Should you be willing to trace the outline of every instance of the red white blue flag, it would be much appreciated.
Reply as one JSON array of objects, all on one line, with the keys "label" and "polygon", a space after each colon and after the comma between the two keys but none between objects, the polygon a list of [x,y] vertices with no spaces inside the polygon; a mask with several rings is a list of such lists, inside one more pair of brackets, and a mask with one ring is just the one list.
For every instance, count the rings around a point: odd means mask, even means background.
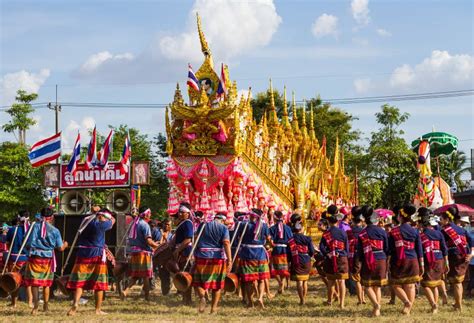
[{"label": "red white blue flag", "polygon": [[128,173],[130,168],[131,148],[131,144],[129,135],[128,133],[126,139],[125,137],[125,142],[120,163],[120,170],[121,174],[123,174]]},{"label": "red white blue flag", "polygon": [[111,130],[104,143],[99,153],[99,165],[101,169],[107,169],[108,163],[108,159],[112,151],[112,144],[113,130]]},{"label": "red white blue flag", "polygon": [[222,62],[221,67],[221,73],[217,91],[217,97],[220,98],[224,98],[227,93],[227,82],[224,68],[224,64]]},{"label": "red white blue flag", "polygon": [[28,156],[31,163],[33,167],[38,167],[56,159],[60,157],[61,153],[61,132],[42,140],[34,144],[30,149]]},{"label": "red white blue flag", "polygon": [[97,155],[96,150],[97,152],[96,132],[96,127],[94,127],[94,128],[90,142],[88,148],[87,156],[86,161],[86,169],[90,169],[94,168],[97,164]]},{"label": "red white blue flag", "polygon": [[74,177],[77,170],[77,165],[80,161],[80,151],[81,147],[80,140],[80,133],[78,132],[77,138],[74,147],[71,158],[67,167],[67,169]]},{"label": "red white blue flag", "polygon": [[188,74],[187,85],[197,91],[200,91],[199,82],[195,74],[194,73],[192,68],[190,64],[188,64]]}]

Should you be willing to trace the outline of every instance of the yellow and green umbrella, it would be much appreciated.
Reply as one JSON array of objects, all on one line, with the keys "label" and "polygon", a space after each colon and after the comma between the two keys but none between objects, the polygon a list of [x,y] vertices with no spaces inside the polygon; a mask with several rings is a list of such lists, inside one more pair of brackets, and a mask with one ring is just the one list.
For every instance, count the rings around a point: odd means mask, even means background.
[{"label": "yellow and green umbrella", "polygon": [[427,140],[430,145],[430,153],[431,157],[435,158],[443,155],[447,156],[451,154],[458,149],[458,140],[455,136],[448,133],[442,132],[430,132],[411,142],[413,151],[418,151],[418,148],[421,141]]}]

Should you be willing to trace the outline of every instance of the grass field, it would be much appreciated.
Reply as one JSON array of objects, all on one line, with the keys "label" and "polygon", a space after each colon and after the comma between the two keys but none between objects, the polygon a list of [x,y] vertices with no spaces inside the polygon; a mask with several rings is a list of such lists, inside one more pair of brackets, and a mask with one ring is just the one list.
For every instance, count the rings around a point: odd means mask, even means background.
[{"label": "grass field", "polygon": [[[6,306],[7,300],[2,300],[0,315],[1,321],[21,321],[25,322],[36,321],[60,321],[64,320],[87,321],[152,321],[169,322],[173,321],[186,322],[242,321],[249,322],[255,321],[272,322],[329,322],[352,321],[362,322],[369,321],[383,321],[387,322],[398,321],[415,321],[474,322],[474,301],[470,299],[464,301],[464,309],[462,313],[453,312],[449,306],[440,307],[438,315],[430,315],[428,301],[422,295],[417,299],[411,315],[407,317],[400,314],[402,304],[397,300],[397,305],[386,305],[390,298],[384,297],[382,309],[382,317],[374,319],[370,318],[371,305],[356,305],[357,301],[355,296],[347,298],[347,307],[342,311],[335,305],[329,307],[323,304],[325,297],[325,291],[321,282],[315,277],[310,282],[310,289],[306,306],[299,306],[296,288],[293,283],[284,295],[279,295],[270,301],[266,300],[266,310],[244,308],[238,298],[234,295],[225,295],[222,301],[218,315],[198,314],[196,308],[182,306],[179,298],[174,291],[166,297],[160,295],[159,288],[153,292],[153,296],[151,302],[146,302],[138,296],[140,288],[134,288],[133,293],[123,303],[114,292],[110,292],[104,302],[103,310],[107,312],[107,316],[94,316],[93,296],[87,296],[89,302],[85,305],[80,307],[77,315],[72,318],[65,316],[70,304],[63,296],[50,302],[50,312],[46,314],[42,312],[34,318],[30,316],[28,307],[25,303],[21,303],[16,310]],[[272,285],[274,292],[276,287],[272,281]]]}]

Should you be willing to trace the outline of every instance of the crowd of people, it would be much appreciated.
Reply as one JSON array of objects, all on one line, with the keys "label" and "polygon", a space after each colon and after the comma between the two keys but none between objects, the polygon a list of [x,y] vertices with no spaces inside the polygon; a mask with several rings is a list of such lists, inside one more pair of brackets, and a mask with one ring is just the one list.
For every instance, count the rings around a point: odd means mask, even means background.
[{"label": "crowd of people", "polygon": [[[241,297],[244,306],[265,308],[265,296],[269,299],[275,297],[270,288],[270,279],[274,278],[278,283],[277,294],[284,294],[290,280],[295,281],[301,307],[306,304],[309,277],[317,273],[327,288],[327,306],[337,303],[343,309],[346,302],[347,287],[358,298],[358,305],[366,304],[366,296],[372,305],[372,316],[382,315],[382,288],[390,289],[392,304],[397,297],[403,305],[401,313],[409,315],[415,303],[416,294],[422,290],[431,307],[432,314],[438,312],[440,296],[444,305],[448,303],[448,287],[451,286],[455,310],[462,310],[463,292],[470,293],[474,286],[474,246],[470,219],[459,214],[456,207],[451,207],[438,216],[426,208],[417,208],[410,204],[395,208],[390,217],[374,211],[370,206],[354,206],[351,210],[330,205],[317,222],[322,235],[316,247],[311,237],[304,234],[304,219],[297,212],[288,217],[278,210],[269,215],[257,208],[245,213],[237,212],[231,217],[219,212],[210,219],[198,211],[194,212],[188,203],[181,203],[178,213],[159,223],[151,219],[151,209],[141,206],[125,232],[126,285],[118,289],[121,300],[126,300],[133,285],[141,283],[143,297],[150,301],[150,292],[159,277],[162,295],[169,295],[173,280],[186,305],[191,305],[194,289],[198,313],[204,312],[210,299],[210,313],[217,313],[222,291],[230,285],[236,287],[232,291]],[[50,291],[57,270],[55,252],[68,249],[68,242],[62,240],[60,232],[54,225],[54,215],[52,209],[44,208],[30,224],[28,211],[21,211],[11,227],[4,226],[0,242],[4,251],[1,260],[3,272],[22,272],[22,283],[33,313],[37,315],[39,304],[39,288],[43,286],[43,310],[48,311]],[[110,271],[107,264],[110,254],[105,242],[105,233],[115,225],[114,213],[94,206],[92,214],[84,218],[79,228],[74,265],[65,286],[71,293],[72,305],[67,314],[76,315],[84,289],[94,291],[96,314],[106,314],[102,309],[103,293],[109,289]],[[19,289],[10,292],[11,305],[16,306]],[[177,282],[187,271],[192,279],[185,284]]]}]

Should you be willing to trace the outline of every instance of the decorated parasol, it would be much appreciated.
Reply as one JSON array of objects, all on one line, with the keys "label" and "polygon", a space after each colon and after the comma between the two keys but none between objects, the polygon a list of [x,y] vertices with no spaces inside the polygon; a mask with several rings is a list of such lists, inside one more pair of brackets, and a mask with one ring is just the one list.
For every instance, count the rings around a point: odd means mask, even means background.
[{"label": "decorated parasol", "polygon": [[394,215],[394,212],[388,209],[376,209],[375,212],[381,217],[385,219]]},{"label": "decorated parasol", "polygon": [[458,149],[458,138],[448,133],[442,132],[430,132],[411,142],[412,148],[415,152],[418,151],[419,145],[421,141],[427,140],[430,144],[430,151],[431,157],[435,158],[439,156],[445,155],[449,155]]},{"label": "decorated parasol", "polygon": [[450,208],[451,207],[456,207],[460,215],[463,215],[474,216],[474,209],[467,205],[461,204],[448,204],[450,205],[445,205],[439,208],[434,211],[435,214],[440,214],[444,212]]}]

